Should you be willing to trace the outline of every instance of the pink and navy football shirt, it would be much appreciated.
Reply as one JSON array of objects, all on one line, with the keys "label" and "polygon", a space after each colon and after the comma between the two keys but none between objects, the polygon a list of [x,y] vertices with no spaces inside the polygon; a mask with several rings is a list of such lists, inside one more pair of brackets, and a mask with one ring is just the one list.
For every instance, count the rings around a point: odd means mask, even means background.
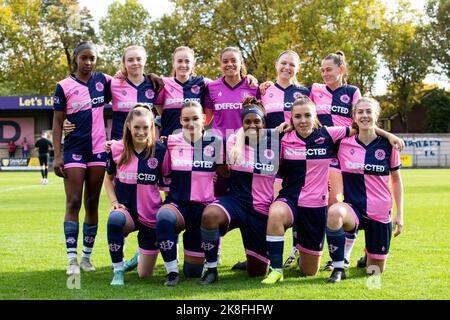
[{"label": "pink and navy football shirt", "polygon": [[168,197],[171,201],[180,202],[189,202],[189,201],[207,204],[215,200],[214,193],[214,184],[213,179],[216,173],[217,165],[224,163],[223,141],[219,136],[210,134],[210,132],[205,132],[203,138],[193,143],[187,140],[184,136],[183,131],[177,134],[169,135],[167,142],[167,147],[170,155],[171,179],[170,189]]},{"label": "pink and navy football shirt", "polygon": [[155,104],[158,95],[155,91],[152,81],[151,82],[146,76],[144,82],[137,86],[128,80],[126,79],[119,79],[113,78],[111,81],[112,107],[113,114],[112,119],[111,139],[120,140],[123,134],[123,127],[128,113],[137,103],[144,104],[152,108]]},{"label": "pink and navy football shirt", "polygon": [[161,117],[161,127],[162,127],[160,135],[167,136],[173,133],[177,129],[181,129],[180,118],[182,105],[186,102],[190,101],[194,101],[203,105],[204,103],[206,87],[207,83],[212,81],[201,76],[197,77],[190,77],[188,81],[184,83],[182,83],[173,77],[167,78],[163,78],[164,86],[157,99],[156,104],[162,105],[163,111]]},{"label": "pink and navy football shirt", "polygon": [[95,154],[104,152],[104,146],[106,139],[105,125],[103,115],[104,105],[111,100],[110,85],[111,77],[102,73],[94,72],[88,82],[84,83],[76,78],[73,74],[62,81],[58,82],[54,96],[54,110],[65,112],[67,119],[76,126],[76,129],[65,137],[64,144],[64,152],[70,152],[91,153]]},{"label": "pink and navy football shirt", "polygon": [[[240,164],[230,165],[230,189],[229,194],[240,203],[248,207],[253,208],[258,212],[267,215],[271,204],[273,200],[275,175],[278,173],[280,149],[279,138],[278,132],[274,130],[265,130],[266,134],[265,139],[255,146],[245,145],[244,159]],[[227,150],[231,150],[236,142],[236,135],[232,134],[227,141]]]},{"label": "pink and navy football shirt", "polygon": [[274,128],[285,122],[289,122],[291,117],[291,112],[292,106],[295,100],[303,96],[308,96],[309,98],[310,93],[309,89],[305,87],[293,84],[286,88],[282,88],[279,84],[275,83],[275,84],[266,89],[266,93],[261,97],[261,101],[264,106],[266,113],[266,128]]},{"label": "pink and navy football shirt", "polygon": [[222,77],[208,84],[205,102],[205,108],[212,109],[214,118],[212,127],[220,132],[224,138],[226,135],[226,130],[229,129],[233,133],[242,126],[241,112],[243,100],[248,96],[253,96],[259,98],[259,87],[249,87],[247,77],[244,77],[239,83],[232,87],[226,83],[224,77]]},{"label": "pink and navy football shirt", "polygon": [[344,185],[344,201],[356,207],[370,218],[383,223],[387,223],[391,221],[392,198],[389,188],[389,178],[390,172],[400,169],[401,165],[399,153],[395,148],[394,149],[386,138],[378,137],[367,145],[363,144],[356,135],[342,140],[339,147],[338,156],[340,163]]},{"label": "pink and navy football shirt", "polygon": [[162,203],[160,192],[160,186],[164,177],[169,174],[169,158],[165,146],[157,141],[154,157],[146,158],[146,149],[139,154],[134,152],[129,162],[124,165],[118,166],[122,154],[124,150],[124,146],[122,141],[117,141],[112,144],[107,167],[108,174],[115,175],[114,185],[117,198],[119,202],[125,206],[132,216],[137,217],[138,221],[146,226],[152,228],[156,228],[156,214]]},{"label": "pink and navy football shirt", "polygon": [[324,84],[320,84],[314,83],[311,88],[310,98],[315,103],[318,116],[320,123],[325,126],[350,126],[352,122],[352,106],[355,105],[361,96],[360,90],[356,87],[351,85],[345,84],[333,91],[329,87]]},{"label": "pink and navy football shirt", "polygon": [[281,173],[283,177],[282,188],[279,194],[282,197],[290,199],[299,206],[311,208],[317,208],[327,206],[328,202],[328,171],[330,162],[333,157],[333,150],[335,142],[349,135],[349,127],[322,127],[313,131],[307,138],[303,138],[294,130],[285,134],[281,141]]}]

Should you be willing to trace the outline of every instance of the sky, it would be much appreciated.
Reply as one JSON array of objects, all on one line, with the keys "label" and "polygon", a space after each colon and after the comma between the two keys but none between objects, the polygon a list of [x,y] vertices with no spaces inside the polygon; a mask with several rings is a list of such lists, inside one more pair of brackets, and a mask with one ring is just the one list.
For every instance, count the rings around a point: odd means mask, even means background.
[{"label": "sky", "polygon": [[[173,10],[173,4],[167,0],[138,0],[148,11],[153,19],[157,19],[165,14],[170,14]],[[108,7],[115,0],[102,0],[98,1],[88,0],[79,0],[80,6],[85,6],[89,8],[94,19],[95,28],[98,30],[98,23],[101,17],[106,16]],[[388,74],[388,70],[382,66],[378,71],[374,91],[374,95],[381,95],[386,93],[386,82],[383,78],[384,75]],[[450,89],[450,84],[448,80],[434,75],[430,75],[425,79],[425,83],[437,83],[442,87],[446,87],[446,89]],[[411,0],[411,6],[420,12],[424,12],[424,7],[427,1],[428,0]],[[397,0],[383,0],[390,8],[394,8],[398,2]],[[123,0],[118,0],[122,3],[126,2]],[[261,82],[266,79],[260,79]]]}]

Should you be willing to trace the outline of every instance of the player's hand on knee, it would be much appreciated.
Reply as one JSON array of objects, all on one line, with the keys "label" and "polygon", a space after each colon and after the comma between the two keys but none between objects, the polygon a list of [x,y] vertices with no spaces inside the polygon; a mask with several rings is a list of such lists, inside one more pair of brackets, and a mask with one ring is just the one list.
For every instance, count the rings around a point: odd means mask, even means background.
[{"label": "player's hand on knee", "polygon": [[76,126],[69,121],[70,120],[65,119],[63,123],[63,131],[66,135],[72,132],[76,129]]},{"label": "player's hand on knee", "polygon": [[166,139],[167,141],[167,136],[161,136],[160,135],[159,140],[161,143],[165,143]]}]

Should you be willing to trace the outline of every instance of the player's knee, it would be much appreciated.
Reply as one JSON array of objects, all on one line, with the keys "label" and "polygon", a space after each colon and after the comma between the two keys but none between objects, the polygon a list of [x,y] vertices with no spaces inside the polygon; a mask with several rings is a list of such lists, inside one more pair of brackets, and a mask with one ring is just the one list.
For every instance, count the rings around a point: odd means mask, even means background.
[{"label": "player's knee", "polygon": [[66,207],[67,205],[67,211],[70,213],[77,213],[80,211],[81,207],[82,201],[81,197],[71,195],[67,200]]},{"label": "player's knee", "polygon": [[211,207],[206,207],[204,211],[203,211],[201,224],[205,229],[215,228],[219,222],[221,218],[221,212],[218,208],[217,206],[209,206]]},{"label": "player's knee", "polygon": [[327,223],[328,227],[333,227],[341,223],[343,218],[344,214],[342,207],[339,205],[333,205],[328,209],[327,218]]},{"label": "player's knee", "polygon": [[188,278],[200,278],[202,274],[203,270],[204,264],[196,264],[190,263],[185,261],[183,267],[183,272],[185,277]]},{"label": "player's knee", "polygon": [[170,209],[163,207],[158,211],[157,216],[157,221],[156,226],[157,224],[157,230],[161,231],[162,230],[167,230],[168,228],[172,228],[174,229],[177,223],[177,220],[175,212],[174,212]]},{"label": "player's knee", "polygon": [[126,218],[124,213],[120,211],[112,211],[109,216],[108,218],[107,225],[107,229],[108,233],[115,232],[122,232],[123,228],[124,227],[126,222]]}]

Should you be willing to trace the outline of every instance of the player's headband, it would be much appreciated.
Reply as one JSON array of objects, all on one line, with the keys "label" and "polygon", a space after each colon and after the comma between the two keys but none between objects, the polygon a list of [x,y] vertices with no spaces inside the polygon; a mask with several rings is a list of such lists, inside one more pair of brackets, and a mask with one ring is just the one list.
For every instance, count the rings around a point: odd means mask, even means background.
[{"label": "player's headband", "polygon": [[262,122],[265,123],[265,118],[264,114],[259,108],[255,106],[250,106],[252,107],[245,108],[242,110],[241,115],[241,119],[243,120],[245,116],[251,113],[253,113],[257,115],[261,118]]}]

